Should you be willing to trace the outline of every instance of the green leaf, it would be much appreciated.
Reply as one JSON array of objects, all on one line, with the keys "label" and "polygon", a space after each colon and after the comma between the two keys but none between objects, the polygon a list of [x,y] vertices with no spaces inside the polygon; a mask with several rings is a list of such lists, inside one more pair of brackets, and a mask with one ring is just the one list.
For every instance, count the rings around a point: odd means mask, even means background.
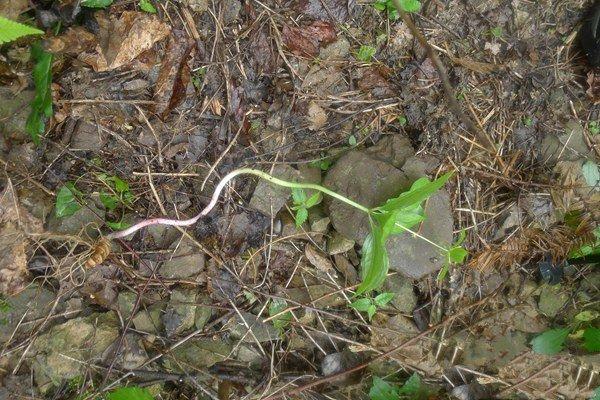
[{"label": "green leaf", "polygon": [[153,396],[149,393],[147,389],[135,386],[130,387],[125,387],[119,388],[111,392],[106,395],[106,400],[154,400]]},{"label": "green leaf", "polygon": [[93,8],[105,8],[109,6],[113,3],[113,0],[83,0],[81,4],[83,6]]},{"label": "green leaf", "polygon": [[600,352],[600,328],[589,327],[584,330],[583,336],[584,341],[583,346],[587,351],[594,352]]},{"label": "green leaf", "polygon": [[371,304],[368,308],[367,310],[368,320],[371,321],[373,316],[374,316],[377,310],[377,307],[373,304]]},{"label": "green leaf", "polygon": [[314,206],[320,202],[322,198],[321,194],[320,192],[316,192],[310,196],[305,202],[305,204],[306,208],[310,208]]},{"label": "green leaf", "polygon": [[398,212],[396,215],[394,226],[391,232],[393,234],[398,234],[402,233],[416,225],[422,222],[425,218],[423,210],[421,206],[422,205],[418,205],[415,211],[411,211],[407,210]]},{"label": "green leaf", "polygon": [[498,26],[491,29],[490,30],[491,35],[496,38],[501,38],[503,33],[503,31],[502,27]]},{"label": "green leaf", "polygon": [[108,226],[112,229],[118,231],[118,230],[122,230],[127,228],[132,225],[128,222],[121,220],[123,221],[115,222],[107,221],[105,222],[107,226]]},{"label": "green leaf", "polygon": [[0,45],[2,44],[11,42],[21,37],[31,35],[43,35],[44,32],[36,28],[10,20],[1,16],[0,17]]},{"label": "green leaf", "polygon": [[417,373],[413,373],[411,376],[404,384],[399,390],[399,394],[403,394],[407,395],[412,396],[418,395],[423,389],[420,377]]},{"label": "green leaf", "polygon": [[113,211],[117,208],[119,201],[115,196],[102,192],[101,192],[99,196],[100,200],[107,210],[112,211]]},{"label": "green leaf", "polygon": [[81,204],[77,201],[76,194],[80,192],[75,188],[73,184],[69,182],[62,186],[57,194],[55,208],[55,213],[58,218],[62,218],[70,216],[74,214],[82,208]]},{"label": "green leaf", "polygon": [[52,75],[51,71],[52,61],[52,54],[44,52],[40,43],[34,43],[31,48],[31,54],[36,63],[32,72],[35,88],[35,96],[31,104],[32,109],[25,126],[26,130],[30,135],[35,144],[40,144],[39,136],[43,134],[45,130],[45,124],[44,117],[49,118],[52,116],[52,102],[51,89]]},{"label": "green leaf", "polygon": [[383,11],[387,9],[386,1],[382,1],[378,0],[374,5],[374,8],[379,11]]},{"label": "green leaf", "polygon": [[294,203],[299,205],[303,205],[305,202],[307,197],[305,192],[304,189],[300,188],[293,188],[292,191],[292,198]]},{"label": "green leaf", "polygon": [[558,329],[554,329],[548,330],[537,336],[531,341],[532,349],[535,353],[547,355],[553,355],[559,353],[563,349],[567,336],[569,335],[570,329],[566,328],[560,328]]},{"label": "green leaf", "polygon": [[357,59],[360,61],[366,62],[370,62],[377,51],[375,47],[370,46],[366,45],[362,45],[359,49],[357,55]]},{"label": "green leaf", "polygon": [[361,298],[351,303],[350,306],[358,311],[365,312],[367,312],[368,308],[372,305],[372,300],[369,298]]},{"label": "green leaf", "polygon": [[439,282],[443,282],[447,275],[449,271],[449,265],[448,263],[444,263],[437,276],[436,280]]},{"label": "green leaf", "polygon": [[[289,325],[292,318],[292,315],[290,311],[280,314],[272,320],[275,328],[281,333],[283,333],[284,329]],[[273,299],[269,306],[269,315],[274,316],[287,309],[287,304],[285,300],[279,299]]]},{"label": "green leaf", "polygon": [[600,387],[597,387],[594,391],[592,397],[589,398],[589,400],[600,400]]},{"label": "green leaf", "polygon": [[598,311],[592,310],[587,310],[579,313],[575,316],[575,320],[577,321],[584,322],[590,322],[596,319],[600,314]]},{"label": "green leaf", "polygon": [[374,209],[377,211],[388,211],[386,212],[401,210],[405,208],[413,206],[420,203],[428,198],[444,185],[453,174],[454,173],[450,172],[431,182],[426,178],[421,178],[414,182],[410,190],[401,194],[397,197],[389,200],[383,205]]},{"label": "green leaf", "polygon": [[467,256],[469,254],[467,250],[459,246],[457,247],[453,247],[449,249],[447,254],[449,262],[458,264],[462,264]]},{"label": "green leaf", "polygon": [[382,228],[372,223],[372,231],[367,237],[363,245],[361,263],[361,271],[362,281],[357,290],[357,294],[365,293],[379,288],[385,279],[389,268],[389,260],[385,244],[385,240]]},{"label": "green leaf", "polygon": [[113,180],[115,190],[119,193],[122,194],[129,191],[130,189],[129,184],[123,180],[116,176],[111,177],[112,182]]},{"label": "green leaf", "polygon": [[369,392],[369,396],[371,400],[398,400],[399,398],[398,388],[388,383],[382,379],[378,377],[374,377],[372,386]]},{"label": "green leaf", "polygon": [[140,0],[139,3],[139,5],[140,9],[146,12],[154,14],[157,13],[157,10],[149,0]]},{"label": "green leaf", "polygon": [[377,306],[381,307],[385,305],[391,301],[395,295],[394,293],[381,293],[375,297],[374,302]]},{"label": "green leaf", "polygon": [[583,164],[582,169],[582,173],[585,179],[588,186],[592,187],[597,188],[600,183],[600,169],[598,165],[593,160],[588,160]]},{"label": "green leaf", "polygon": [[302,207],[297,210],[295,218],[295,222],[297,227],[299,227],[307,220],[308,216],[308,211],[306,208]]},{"label": "green leaf", "polygon": [[417,12],[421,9],[421,4],[419,0],[399,0],[400,6],[401,7],[403,11],[410,13]]}]

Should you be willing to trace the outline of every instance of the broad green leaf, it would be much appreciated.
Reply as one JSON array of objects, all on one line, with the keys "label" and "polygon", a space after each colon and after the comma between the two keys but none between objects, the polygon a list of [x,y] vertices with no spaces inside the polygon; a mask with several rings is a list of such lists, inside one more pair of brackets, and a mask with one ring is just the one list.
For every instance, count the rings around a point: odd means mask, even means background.
[{"label": "broad green leaf", "polygon": [[81,4],[83,6],[93,8],[105,8],[109,6],[113,3],[114,0],[83,0]]},{"label": "broad green leaf", "polygon": [[111,177],[112,182],[113,180],[115,190],[119,193],[121,194],[126,192],[130,190],[129,184],[125,181],[116,176]]},{"label": "broad green leaf", "polygon": [[397,197],[389,200],[383,205],[377,208],[376,211],[388,211],[386,212],[401,210],[407,207],[413,206],[420,203],[428,198],[444,185],[453,174],[452,171],[431,182],[426,179],[428,178],[422,178],[416,181],[412,186],[410,190],[401,194]]},{"label": "broad green leaf", "polygon": [[107,221],[105,222],[107,226],[108,226],[112,229],[118,231],[118,230],[122,230],[127,228],[132,225],[128,222],[121,220],[123,221],[115,222]]},{"label": "broad green leaf", "polygon": [[468,255],[469,254],[467,250],[459,246],[460,247],[453,247],[448,250],[447,257],[448,255],[448,260],[452,263],[460,264],[464,262],[465,259]]},{"label": "broad green leaf", "polygon": [[357,55],[357,59],[360,61],[366,62],[370,62],[377,51],[375,47],[370,46],[366,45],[362,45],[359,49]]},{"label": "broad green leaf", "polygon": [[74,214],[82,208],[81,204],[77,201],[76,194],[77,192],[72,183],[68,183],[62,186],[57,194],[55,208],[55,213],[58,218],[62,218],[70,216]]},{"label": "broad green leaf", "polygon": [[374,302],[377,306],[381,307],[385,305],[390,302],[393,298],[395,294],[393,293],[381,293],[374,298]]},{"label": "broad green leaf", "polygon": [[594,391],[592,397],[589,398],[589,400],[600,400],[600,387],[597,387]]},{"label": "broad green leaf", "polygon": [[597,188],[600,183],[600,168],[593,160],[588,160],[583,164],[582,169],[582,173],[586,181],[587,185],[593,188]]},{"label": "broad green leaf", "polygon": [[0,17],[0,45],[2,44],[11,42],[21,37],[29,35],[43,35],[44,32],[36,28],[10,20],[1,16]]},{"label": "broad green leaf", "polygon": [[411,13],[417,12],[421,9],[421,4],[419,0],[399,0],[400,5],[403,11]]},{"label": "broad green leaf", "polygon": [[368,320],[371,321],[377,310],[377,307],[373,304],[371,304],[368,308],[367,310]]},{"label": "broad green leaf", "polygon": [[583,336],[584,341],[583,346],[587,351],[594,352],[600,352],[600,328],[589,327],[584,330]]},{"label": "broad green leaf", "polygon": [[106,395],[106,400],[154,400],[153,396],[149,393],[147,389],[135,386],[130,387],[125,387],[119,388],[111,392]]},{"label": "broad green leaf", "polygon": [[406,231],[406,229],[410,229],[414,226],[424,221],[425,217],[423,214],[422,208],[419,204],[419,211],[416,212],[412,211],[401,211],[397,213],[394,226],[391,233],[394,234],[398,234],[402,233]]},{"label": "broad green leaf", "polygon": [[[284,329],[288,326],[292,318],[292,315],[290,311],[288,311],[277,316],[273,320],[273,326],[281,333],[283,333]],[[272,316],[276,315],[287,309],[287,304],[285,300],[279,299],[273,299],[269,306],[269,315]]]},{"label": "broad green leaf", "polygon": [[592,243],[583,245],[580,248],[570,252],[569,254],[569,258],[585,257],[591,255],[600,254],[600,225],[598,225],[593,232],[595,239]]},{"label": "broad green leaf", "polygon": [[303,188],[293,188],[292,191],[292,197],[295,204],[304,204],[306,200],[306,194]]},{"label": "broad green leaf", "polygon": [[100,200],[107,210],[112,211],[113,211],[117,208],[119,201],[115,196],[102,192],[101,192],[99,196]]},{"label": "broad green leaf", "polygon": [[40,43],[34,43],[31,48],[32,57],[35,63],[32,74],[35,87],[35,96],[31,104],[32,110],[26,123],[26,130],[30,135],[35,144],[40,144],[39,136],[43,134],[45,130],[45,126],[44,117],[49,118],[52,116],[52,102],[51,89],[52,75],[51,71],[52,61],[52,54],[44,52]]},{"label": "broad green leaf", "polygon": [[351,303],[350,306],[351,307],[359,311],[363,312],[367,312],[368,309],[372,302],[370,298],[361,298]]},{"label": "broad green leaf", "polygon": [[316,205],[321,201],[322,197],[320,192],[316,192],[310,196],[306,201],[305,204],[306,208],[310,208]]},{"label": "broad green leaf", "polygon": [[389,260],[385,244],[385,240],[382,229],[378,226],[372,223],[372,231],[367,237],[363,245],[363,252],[361,260],[361,273],[362,281],[358,288],[356,293],[359,295],[379,288],[385,279],[389,268]]},{"label": "broad green leaf", "polygon": [[308,216],[308,211],[305,207],[300,207],[296,213],[295,220],[296,226],[299,227],[307,220]]},{"label": "broad green leaf", "polygon": [[157,10],[149,0],[140,0],[139,2],[139,6],[141,10],[146,12],[154,14],[157,13]]},{"label": "broad green leaf", "polygon": [[600,314],[598,311],[592,310],[587,310],[579,313],[575,316],[575,320],[582,322],[589,322],[595,320]]},{"label": "broad green leaf", "polygon": [[374,377],[372,386],[369,392],[369,396],[371,400],[398,400],[399,398],[398,388],[395,386],[388,383],[382,379],[378,377]]},{"label": "broad green leaf", "polygon": [[537,336],[531,341],[532,349],[535,353],[547,355],[553,355],[559,353],[563,349],[567,336],[569,335],[570,329],[566,328],[560,328],[548,330]]},{"label": "broad green leaf", "polygon": [[421,381],[420,377],[417,373],[413,373],[411,376],[404,384],[399,390],[399,394],[403,394],[413,396],[419,394],[423,390]]}]

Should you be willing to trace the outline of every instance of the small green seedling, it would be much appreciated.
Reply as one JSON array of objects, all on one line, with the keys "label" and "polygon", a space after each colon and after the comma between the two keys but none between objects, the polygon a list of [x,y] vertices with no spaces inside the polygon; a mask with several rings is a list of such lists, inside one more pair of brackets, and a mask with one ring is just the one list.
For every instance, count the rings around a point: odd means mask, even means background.
[{"label": "small green seedling", "polygon": [[382,307],[389,303],[394,297],[394,293],[381,293],[374,298],[364,297],[354,301],[350,306],[358,311],[362,312],[366,312],[370,322],[380,306]]},{"label": "small green seedling", "polygon": [[503,30],[502,27],[498,26],[491,29],[490,30],[490,34],[495,38],[501,38],[503,34]]},{"label": "small green seedling", "polygon": [[600,315],[597,311],[589,310],[581,312],[575,316],[574,320],[568,327],[551,329],[544,332],[537,336],[531,341],[532,349],[535,353],[547,355],[555,355],[564,349],[567,339],[571,339],[579,343],[581,347],[589,352],[600,352],[600,328],[593,326],[594,322]]},{"label": "small green seedling", "polygon": [[366,45],[362,45],[359,49],[356,55],[357,59],[360,61],[367,62],[371,62],[371,61],[377,50],[375,47],[370,46]]},{"label": "small green seedling", "polygon": [[527,127],[531,127],[533,124],[533,120],[531,116],[524,116],[522,119],[523,124]]},{"label": "small green seedling", "polygon": [[314,168],[318,168],[322,170],[322,171],[326,171],[330,168],[332,164],[332,160],[328,158],[321,155],[321,159],[310,162],[309,165]]},{"label": "small green seedling", "polygon": [[55,215],[59,218],[63,218],[71,216],[81,209],[83,201],[83,193],[76,188],[73,182],[67,182],[58,191],[55,204]]},{"label": "small green seedling", "polygon": [[[385,11],[387,15],[390,20],[396,20],[399,18],[399,14],[395,4],[393,0],[377,0],[374,4],[374,8],[379,11]],[[418,0],[397,0],[398,3],[403,11],[410,13],[418,12],[421,7],[421,2]]]},{"label": "small green seedling", "polygon": [[316,205],[321,201],[322,197],[320,192],[315,192],[309,198],[304,189],[298,188],[293,188],[292,193],[293,203],[292,210],[296,211],[295,218],[295,222],[297,227],[299,227],[307,220],[308,216],[308,209]]},{"label": "small green seedling", "polygon": [[292,319],[292,315],[290,311],[284,312],[288,307],[286,301],[281,299],[273,299],[269,306],[269,313],[270,317],[276,316],[272,319],[274,327],[278,330],[280,334],[284,333],[285,329],[290,323]]},{"label": "small green seedling", "polygon": [[435,391],[423,384],[420,377],[416,372],[401,386],[391,384],[378,377],[374,377],[373,380],[372,386],[369,392],[369,396],[371,400],[398,400],[402,399],[419,400],[423,400],[428,399],[430,395],[435,395]]},{"label": "small green seedling", "polygon": [[109,392],[106,396],[106,400],[154,400],[154,398],[147,389],[136,386],[130,386],[128,387],[124,387],[118,388],[113,391]]},{"label": "small green seedling", "polygon": [[[128,183],[117,176],[109,176],[103,173],[98,174],[98,179],[104,184],[108,191],[101,191],[99,197],[102,203],[109,212],[114,212],[119,207],[130,208],[135,200],[135,197],[131,191]],[[121,214],[119,221],[106,221],[106,225],[115,230],[125,229],[129,224],[123,221],[123,215]]]},{"label": "small green seedling", "polygon": [[157,12],[156,8],[153,5],[150,0],[140,0],[139,2],[139,6],[141,10],[149,13],[156,14]]},{"label": "small green seedling", "polygon": [[599,134],[600,132],[600,123],[597,121],[590,121],[588,125],[588,129],[591,135],[594,136]]},{"label": "small green seedling", "polygon": [[438,282],[442,282],[448,274],[450,266],[462,264],[468,255],[467,250],[462,247],[462,245],[466,237],[466,231],[462,230],[459,237],[452,245],[448,250],[446,255],[446,259],[441,269],[438,274],[437,279]]},{"label": "small green seedling", "polygon": [[402,115],[401,114],[398,118],[397,116],[397,120],[400,126],[403,127],[407,124],[407,120],[406,116]]},{"label": "small green seedling", "polygon": [[350,137],[348,139],[348,143],[351,147],[355,147],[357,144],[357,140],[355,136],[354,135],[350,135]]}]

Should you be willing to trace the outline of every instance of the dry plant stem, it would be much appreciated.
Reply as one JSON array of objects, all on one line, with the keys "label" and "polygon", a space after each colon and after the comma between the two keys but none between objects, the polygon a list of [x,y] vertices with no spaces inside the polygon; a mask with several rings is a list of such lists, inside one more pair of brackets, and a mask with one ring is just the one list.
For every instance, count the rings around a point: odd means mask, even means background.
[{"label": "dry plant stem", "polygon": [[429,58],[430,58],[440,77],[445,96],[453,113],[465,126],[470,133],[480,140],[487,151],[494,155],[496,154],[496,147],[490,139],[462,110],[456,98],[454,89],[448,77],[447,71],[433,47],[429,44],[427,40],[420,30],[416,27],[409,14],[403,11],[399,0],[392,0],[398,11],[400,16],[409,29],[412,35],[416,38],[419,43],[426,51]]},{"label": "dry plant stem", "polygon": [[290,182],[276,178],[262,171],[248,168],[243,168],[231,172],[222,179],[216,187],[209,203],[199,214],[189,219],[181,220],[162,218],[155,218],[144,220],[124,230],[120,231],[114,232],[106,236],[107,239],[123,238],[145,227],[156,225],[185,226],[189,226],[194,224],[202,217],[207,215],[214,207],[217,203],[221,193],[228,183],[234,178],[240,175],[252,175],[257,176],[279,186],[290,188],[309,189],[316,190],[335,198],[368,214],[372,213],[370,209],[326,188],[316,184],[304,183]]}]

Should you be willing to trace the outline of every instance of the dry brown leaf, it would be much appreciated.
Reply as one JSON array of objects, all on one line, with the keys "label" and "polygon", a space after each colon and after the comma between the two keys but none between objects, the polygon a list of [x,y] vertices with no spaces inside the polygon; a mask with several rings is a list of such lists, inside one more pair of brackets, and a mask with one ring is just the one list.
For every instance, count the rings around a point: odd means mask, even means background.
[{"label": "dry brown leaf", "polygon": [[79,56],[80,60],[90,65],[97,72],[116,69],[129,63],[148,50],[156,43],[167,37],[171,31],[170,27],[155,15],[142,12],[125,11],[118,18],[114,16],[107,18],[103,12],[97,12],[95,16],[99,26],[98,43],[93,53],[83,53]]},{"label": "dry brown leaf", "polygon": [[173,108],[177,107],[185,97],[187,87],[190,80],[190,71],[187,62],[194,43],[185,33],[179,30],[174,30],[170,37],[165,56],[162,61],[161,67],[155,88],[154,99],[157,103],[154,111],[160,118],[164,120]]},{"label": "dry brown leaf", "polygon": [[61,53],[74,55],[78,55],[83,52],[92,51],[97,44],[97,39],[95,35],[80,25],[70,28],[65,32],[59,36],[47,38],[44,42],[44,47],[46,51],[57,54]]},{"label": "dry brown leaf", "polygon": [[308,114],[307,118],[309,122],[309,129],[314,131],[319,129],[323,127],[326,123],[328,118],[327,114],[323,108],[319,106],[315,101],[310,101],[308,108]]},{"label": "dry brown leaf", "polygon": [[320,47],[335,41],[336,37],[335,26],[329,22],[321,21],[314,21],[311,25],[304,27],[292,27],[285,25],[282,31],[282,38],[283,42],[294,55],[305,56],[313,57],[319,54]]},{"label": "dry brown leaf", "polygon": [[19,15],[26,11],[29,7],[29,0],[8,0],[0,2],[0,16],[13,20],[16,20]]},{"label": "dry brown leaf", "polygon": [[9,180],[5,189],[0,195],[0,293],[7,295],[12,295],[22,290],[26,284],[28,275],[26,250],[28,245],[27,233],[34,233],[42,231],[42,223],[34,217],[24,208],[18,205],[17,197],[13,188],[11,181]]},{"label": "dry brown leaf", "polygon": [[502,65],[491,63],[475,61],[468,58],[460,57],[453,57],[452,55],[448,54],[452,62],[473,71],[480,73],[490,73],[497,70],[501,69]]}]

